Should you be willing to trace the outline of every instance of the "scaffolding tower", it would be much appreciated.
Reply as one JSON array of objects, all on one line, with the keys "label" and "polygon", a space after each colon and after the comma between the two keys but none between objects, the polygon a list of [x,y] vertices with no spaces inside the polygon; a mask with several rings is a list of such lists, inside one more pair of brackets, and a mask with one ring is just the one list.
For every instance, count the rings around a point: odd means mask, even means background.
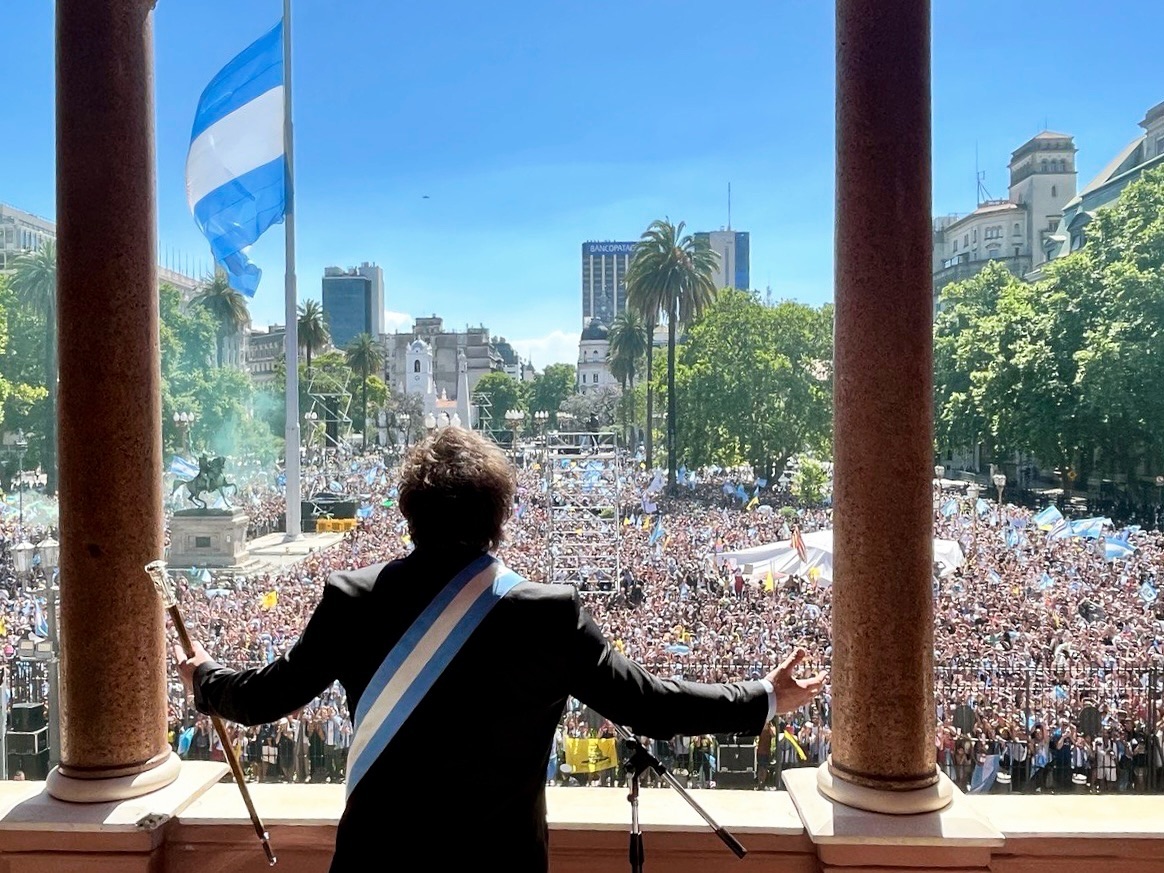
[{"label": "scaffolding tower", "polygon": [[575,585],[581,592],[609,594],[619,590],[621,571],[621,514],[619,502],[621,463],[616,434],[592,432],[549,432],[545,438],[545,461],[543,468],[546,481],[547,524],[547,551],[550,557],[549,582]]}]

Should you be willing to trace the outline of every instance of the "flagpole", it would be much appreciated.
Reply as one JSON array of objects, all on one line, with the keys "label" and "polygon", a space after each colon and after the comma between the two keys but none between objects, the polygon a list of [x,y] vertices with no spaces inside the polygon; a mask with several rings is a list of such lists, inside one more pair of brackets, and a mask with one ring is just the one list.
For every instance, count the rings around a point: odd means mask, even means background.
[{"label": "flagpole", "polygon": [[286,164],[285,263],[285,349],[286,375],[285,414],[285,543],[301,539],[301,488],[300,455],[297,305],[297,290],[295,266],[295,227],[296,211],[294,177],[292,104],[291,21],[291,0],[283,0],[284,134],[284,148]]}]

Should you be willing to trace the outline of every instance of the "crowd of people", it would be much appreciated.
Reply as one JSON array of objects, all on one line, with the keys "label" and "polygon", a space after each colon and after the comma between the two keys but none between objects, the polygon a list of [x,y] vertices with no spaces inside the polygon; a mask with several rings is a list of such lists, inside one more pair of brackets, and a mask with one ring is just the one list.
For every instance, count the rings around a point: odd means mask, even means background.
[{"label": "crowd of people", "polygon": [[[1025,508],[968,500],[960,492],[935,493],[935,537],[957,541],[966,559],[962,567],[934,578],[935,742],[939,763],[959,785],[978,790],[986,781],[1031,790],[1164,790],[1161,749],[1164,720],[1164,597],[1157,596],[1164,539],[1158,531],[1104,529],[1101,539],[1051,535]],[[715,470],[684,474],[678,495],[666,496],[657,474],[629,457],[618,463],[580,461],[574,485],[583,483],[595,505],[618,504],[618,516],[604,515],[588,536],[618,546],[620,576],[586,580],[585,603],[615,647],[657,674],[707,682],[761,677],[794,645],[809,650],[805,670],[827,669],[831,656],[831,586],[808,574],[763,578],[718,557],[725,553],[831,527],[830,508],[798,506],[783,484],[769,487],[744,471]],[[326,489],[358,497],[360,524],[333,547],[312,552],[297,564],[246,575],[191,574],[178,579],[187,622],[215,660],[235,667],[259,666],[279,658],[296,642],[331,572],[403,556],[412,546],[395,502],[394,471],[380,452],[331,459],[328,473],[315,470],[303,493]],[[253,780],[296,782],[341,780],[352,728],[342,687],[337,684],[294,716],[260,728],[232,728],[237,749]],[[552,566],[577,566],[552,549],[585,551],[595,545],[555,538],[551,510],[562,475],[541,460],[520,468],[517,501],[499,557],[531,581],[550,582]],[[781,767],[812,765],[828,756],[831,697],[827,689],[815,705],[754,737],[756,787],[776,787]],[[25,534],[8,522],[0,529],[8,571],[0,582],[0,642],[13,684],[23,670],[29,695],[42,694],[31,665],[15,659],[16,643],[37,631],[44,605],[36,594],[23,594],[11,571],[10,545]],[[206,719],[195,713],[176,678],[171,685],[170,716],[173,745],[185,757],[212,759],[224,755]],[[675,738],[656,747],[667,761],[682,762],[694,785],[712,784],[718,745],[741,738]],[[251,515],[252,536],[276,529],[283,510],[278,470],[248,482],[237,500]],[[561,727],[557,763],[564,764],[564,740],[603,737],[603,720],[574,702]],[[583,778],[553,765],[547,779],[568,784],[618,779],[619,767]],[[1127,540],[1123,556],[1111,559],[1103,543],[1119,535]]]}]

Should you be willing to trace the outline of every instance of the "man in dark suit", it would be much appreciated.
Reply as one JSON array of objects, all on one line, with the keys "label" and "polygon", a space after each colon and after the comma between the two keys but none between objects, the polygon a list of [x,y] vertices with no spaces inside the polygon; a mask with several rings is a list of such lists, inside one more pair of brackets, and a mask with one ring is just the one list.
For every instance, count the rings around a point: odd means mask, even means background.
[{"label": "man in dark suit", "polygon": [[[426,867],[458,870],[495,858],[509,871],[543,873],[549,865],[544,784],[555,731],[571,694],[615,723],[631,726],[637,734],[667,739],[677,734],[757,733],[778,707],[786,712],[808,703],[823,687],[824,675],[799,680],[793,675],[805,652],[798,650],[763,680],[725,684],[705,684],[659,679],[617,652],[583,608],[574,587],[520,582],[496,603],[351,792],[338,827],[332,872],[381,869],[368,859],[384,859],[385,870],[398,850],[426,856]],[[235,671],[214,664],[199,645],[190,659],[174,653],[199,711],[246,724],[271,722],[305,705],[337,678],[345,688],[352,712],[388,653],[450,579],[499,545],[513,502],[514,474],[502,451],[476,433],[450,426],[415,447],[402,469],[399,502],[416,549],[404,559],[332,575],[299,641],[284,657],[260,669]],[[449,754],[448,732],[467,723],[474,727]]]}]

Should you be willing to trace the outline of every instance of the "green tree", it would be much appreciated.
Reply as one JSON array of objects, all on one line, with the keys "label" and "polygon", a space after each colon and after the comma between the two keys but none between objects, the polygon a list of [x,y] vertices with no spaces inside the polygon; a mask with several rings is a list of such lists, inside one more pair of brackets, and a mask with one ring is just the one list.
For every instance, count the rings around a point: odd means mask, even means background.
[{"label": "green tree", "polygon": [[828,474],[823,464],[815,459],[803,454],[799,459],[797,470],[792,479],[791,487],[792,495],[804,506],[814,506],[820,504],[825,496],[825,490],[828,483]]},{"label": "green tree", "polygon": [[546,366],[543,372],[536,375],[531,388],[529,404],[531,413],[544,410],[550,413],[550,427],[558,427],[557,412],[568,397],[574,393],[576,388],[576,372],[574,366],[566,363],[556,363]]},{"label": "green tree", "polygon": [[313,353],[325,347],[330,340],[330,334],[320,303],[310,298],[298,310],[298,324],[297,335],[300,346],[306,353],[306,360],[307,372],[311,372],[312,359]]},{"label": "green tree", "polygon": [[679,439],[685,463],[690,466],[750,464],[761,475],[773,476],[791,456],[805,450],[825,454],[831,449],[832,405],[832,306],[816,308],[791,301],[765,307],[752,292],[725,289],[689,331],[681,351],[676,374],[681,409]]},{"label": "green tree", "polygon": [[[629,418],[633,422],[635,417],[634,398],[634,384],[636,375],[640,372],[641,363],[648,350],[650,343],[645,323],[640,313],[633,309],[628,309],[614,319],[608,336],[609,344],[608,360],[611,373],[619,382],[624,394],[624,403],[630,402]],[[627,446],[633,450],[632,440],[628,437]],[[624,410],[624,425],[626,416]]]},{"label": "green tree", "polygon": [[489,409],[492,425],[496,428],[503,426],[505,413],[512,409],[524,410],[528,393],[526,385],[503,371],[493,371],[481,377],[476,386],[475,393],[485,395],[489,400]]},{"label": "green tree", "polygon": [[359,334],[350,342],[345,351],[347,365],[355,372],[361,374],[362,415],[360,431],[367,446],[368,394],[368,378],[383,366],[383,352],[377,340],[370,334],[365,332]]},{"label": "green tree", "polygon": [[15,260],[15,271],[11,281],[11,287],[20,303],[42,320],[44,331],[43,359],[44,365],[43,376],[47,399],[41,423],[43,463],[46,477],[46,493],[55,495],[57,488],[56,429],[58,377],[57,372],[57,332],[56,328],[57,266],[55,243],[48,240],[39,250],[23,254]]},{"label": "green tree", "polygon": [[217,336],[217,364],[222,367],[225,357],[224,343],[228,338],[236,335],[245,327],[250,324],[250,317],[245,296],[230,286],[226,275],[222,270],[216,270],[214,274],[205,279],[196,295],[192,299],[192,305],[204,307],[210,314],[216,326]]},{"label": "green tree", "polygon": [[655,220],[636,243],[626,279],[628,307],[637,310],[649,325],[653,325],[659,314],[665,315],[668,327],[667,385],[668,410],[667,419],[668,480],[670,492],[675,490],[677,441],[677,401],[675,381],[676,332],[691,325],[714,299],[716,291],[712,278],[718,263],[718,256],[701,238],[683,234],[685,223],[674,225],[667,220]]}]

